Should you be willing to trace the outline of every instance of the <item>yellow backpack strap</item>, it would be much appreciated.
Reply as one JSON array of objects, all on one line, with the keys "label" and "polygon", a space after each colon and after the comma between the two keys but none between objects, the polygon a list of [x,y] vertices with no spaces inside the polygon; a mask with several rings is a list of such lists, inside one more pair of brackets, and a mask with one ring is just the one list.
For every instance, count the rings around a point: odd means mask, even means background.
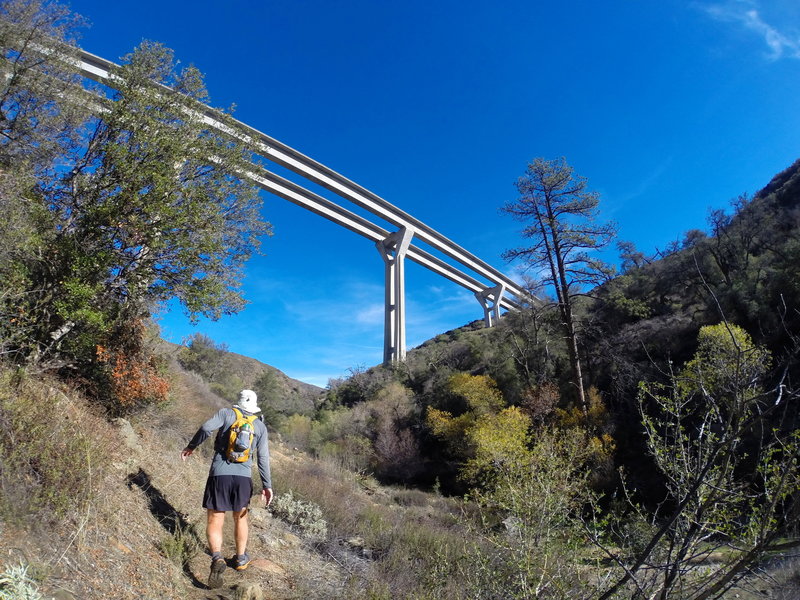
[{"label": "yellow backpack strap", "polygon": [[243,415],[239,409],[235,407],[233,407],[233,410],[235,414],[235,418],[236,416],[234,423],[240,419],[243,418]]}]

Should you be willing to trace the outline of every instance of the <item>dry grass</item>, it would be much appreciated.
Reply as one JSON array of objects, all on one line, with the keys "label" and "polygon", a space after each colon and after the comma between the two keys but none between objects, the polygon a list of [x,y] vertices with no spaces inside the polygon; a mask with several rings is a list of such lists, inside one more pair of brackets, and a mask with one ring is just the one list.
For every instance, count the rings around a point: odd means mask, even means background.
[{"label": "dry grass", "polygon": [[[130,456],[121,445],[118,429],[107,422],[97,408],[58,382],[43,377],[32,379],[4,369],[0,378],[0,389],[3,419],[11,434],[3,448],[2,469],[4,484],[16,492],[2,494],[7,509],[1,545],[12,550],[4,560],[5,564],[22,563],[30,566],[45,593],[61,592],[83,598],[101,597],[96,590],[104,590],[102,597],[142,598],[141,588],[137,589],[136,580],[146,575],[153,560],[161,561],[151,544],[139,545],[128,539],[136,530],[146,537],[153,529],[147,517],[149,512],[124,484]],[[153,588],[168,597],[176,591],[160,577]],[[26,445],[24,434],[31,434],[36,441],[35,446]],[[124,519],[118,518],[122,510],[126,514]]]},{"label": "dry grass", "polygon": [[[5,427],[0,448],[0,481],[4,510],[0,518],[0,570],[10,565],[25,564],[46,597],[93,599],[217,599],[205,587],[209,559],[205,551],[205,511],[200,505],[212,448],[208,442],[184,463],[178,454],[200,424],[226,402],[212,394],[199,378],[174,368],[172,402],[111,423],[78,393],[53,380],[26,378],[0,366],[0,427]],[[237,585],[256,584],[269,591],[269,599],[334,598],[345,586],[346,573],[290,532],[290,528],[264,511],[253,508],[250,551],[261,562],[242,574],[231,571],[230,584],[220,592],[231,598]],[[227,519],[225,555],[234,555],[231,519]],[[7,440],[23,440],[24,431],[34,431],[35,449],[21,443],[8,445]],[[286,459],[276,446],[276,463]],[[25,467],[11,468],[17,462]]]},{"label": "dry grass", "polygon": [[288,461],[281,465],[277,487],[318,505],[329,526],[329,537],[316,545],[318,551],[338,564],[350,574],[347,589],[341,592],[352,598],[391,598],[460,597],[461,590],[448,592],[449,583],[443,571],[451,568],[457,559],[455,555],[462,551],[465,531],[461,524],[459,505],[453,501],[416,490],[382,488],[370,479],[345,470],[332,463],[303,457]]},{"label": "dry grass", "polygon": [[56,382],[31,380],[22,373],[5,370],[0,375],[0,485],[0,508],[6,520],[25,522],[32,520],[49,524],[73,518],[95,501],[96,483],[102,479],[105,457],[113,454],[113,441],[104,434],[105,421],[89,410],[72,402]]}]

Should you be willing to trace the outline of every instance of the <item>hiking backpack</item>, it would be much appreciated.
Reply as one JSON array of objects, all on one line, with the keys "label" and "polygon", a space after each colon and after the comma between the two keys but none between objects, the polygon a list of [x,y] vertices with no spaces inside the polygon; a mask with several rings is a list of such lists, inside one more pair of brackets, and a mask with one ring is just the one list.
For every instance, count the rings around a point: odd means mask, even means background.
[{"label": "hiking backpack", "polygon": [[254,437],[255,428],[254,423],[257,418],[256,414],[245,417],[239,409],[233,408],[236,416],[236,420],[231,426],[229,430],[226,452],[226,458],[228,462],[239,463],[245,462],[249,459]]}]

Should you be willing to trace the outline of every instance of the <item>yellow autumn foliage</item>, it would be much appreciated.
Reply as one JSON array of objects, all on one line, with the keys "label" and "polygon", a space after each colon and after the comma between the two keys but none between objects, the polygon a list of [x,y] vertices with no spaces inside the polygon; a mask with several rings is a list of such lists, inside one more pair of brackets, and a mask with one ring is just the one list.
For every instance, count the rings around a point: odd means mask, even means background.
[{"label": "yellow autumn foliage", "polygon": [[448,384],[450,392],[465,399],[472,413],[476,415],[495,414],[505,407],[505,401],[496,383],[491,377],[484,375],[472,375],[468,373],[459,373],[450,377]]},{"label": "yellow autumn foliage", "polygon": [[496,414],[481,415],[467,433],[469,439],[474,450],[474,457],[466,462],[462,475],[465,479],[474,479],[487,470],[496,469],[506,466],[526,464],[530,459],[530,451],[528,446],[531,423],[530,417],[524,413],[517,407],[509,407]]},{"label": "yellow autumn foliage", "polygon": [[457,417],[447,411],[432,408],[428,408],[427,423],[433,434],[444,442],[452,454],[464,462],[461,474],[464,479],[478,481],[483,475],[504,465],[526,463],[529,459],[529,433],[531,426],[531,417],[517,407],[507,407],[501,393],[493,379],[487,376],[461,373],[452,376],[449,382],[449,391],[463,397],[470,409]]}]

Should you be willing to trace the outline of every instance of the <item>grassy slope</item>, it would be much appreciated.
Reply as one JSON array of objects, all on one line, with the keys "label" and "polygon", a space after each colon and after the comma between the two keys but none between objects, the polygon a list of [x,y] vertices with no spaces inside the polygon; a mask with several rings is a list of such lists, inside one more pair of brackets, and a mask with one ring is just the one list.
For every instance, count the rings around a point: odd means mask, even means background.
[{"label": "grassy slope", "polygon": [[[28,565],[47,597],[136,599],[147,598],[224,598],[203,588],[209,563],[205,551],[205,513],[200,504],[208,468],[209,442],[184,464],[178,454],[199,424],[222,404],[198,379],[174,366],[173,403],[164,409],[139,415],[127,422],[105,423],[79,396],[57,390],[54,383],[29,379],[13,392],[20,402],[46,403],[52,405],[52,419],[60,424],[67,420],[77,429],[91,431],[91,437],[101,450],[102,464],[80,466],[84,476],[91,473],[94,498],[66,519],[50,522],[47,508],[30,512],[17,500],[18,509],[0,520],[0,568],[21,562]],[[226,574],[231,586],[255,583],[270,591],[268,598],[295,598],[297,588],[317,587],[320,597],[327,596],[324,586],[341,586],[344,575],[288,529],[286,525],[253,504],[250,550],[256,560],[254,567],[241,574],[231,570]],[[190,543],[195,536],[201,543],[184,569],[164,555],[179,553],[182,539]],[[279,443],[272,441],[272,469],[280,473],[282,463],[303,459],[289,456]],[[231,523],[226,524],[226,555],[233,555]],[[5,479],[3,492],[22,485]],[[5,397],[9,397],[8,376],[1,383]],[[233,597],[230,585],[220,592]]]},{"label": "grassy slope", "polygon": [[[452,502],[419,491],[382,488],[369,481],[292,451],[274,439],[271,445],[275,490],[281,496],[289,489],[321,506],[328,523],[328,537],[312,541],[254,503],[249,549],[255,559],[252,567],[243,573],[227,570],[225,588],[213,591],[205,589],[209,560],[205,552],[205,515],[200,503],[211,451],[208,442],[184,464],[178,454],[199,423],[222,404],[200,380],[174,367],[173,404],[161,410],[144,413],[128,421],[106,422],[84,400],[53,382],[30,378],[12,386],[9,372],[0,368],[0,427],[4,427],[10,401],[25,406],[25,412],[40,407],[52,417],[50,427],[58,447],[69,448],[79,466],[57,465],[65,482],[74,468],[91,481],[88,487],[74,481],[68,492],[77,498],[84,486],[92,489],[93,495],[65,518],[52,520],[46,507],[28,507],[19,492],[11,511],[7,498],[31,483],[23,478],[11,480],[0,455],[0,506],[0,571],[11,564],[27,563],[46,598],[71,599],[240,599],[247,586],[257,585],[268,599],[460,597],[462,582],[437,575],[436,563],[444,544],[457,551],[468,539]],[[94,456],[88,465],[71,443],[83,433],[92,440],[85,456]],[[231,521],[226,524],[226,556],[233,555]],[[173,558],[185,551],[185,566]],[[37,473],[46,474],[41,461]]]},{"label": "grassy slope", "polygon": [[[251,388],[259,378],[266,372],[273,373],[279,392],[279,396],[287,403],[304,413],[312,413],[318,404],[324,391],[322,388],[291,378],[276,368],[261,362],[253,358],[230,352],[225,352],[227,372]],[[161,340],[159,344],[160,352],[172,356],[176,356],[181,346]]]},{"label": "grassy slope", "polygon": [[[226,571],[226,587],[215,591],[204,589],[210,562],[205,550],[205,515],[201,500],[211,454],[210,439],[185,463],[178,454],[201,422],[226,403],[208,391],[206,383],[172,363],[172,404],[109,423],[78,394],[59,383],[35,376],[14,384],[12,372],[0,367],[0,429],[4,417],[23,407],[40,406],[54,441],[45,451],[65,458],[52,469],[71,473],[76,490],[86,488],[88,499],[55,520],[47,506],[26,506],[24,496],[13,499],[16,509],[9,509],[10,490],[19,489],[30,473],[11,473],[0,451],[0,569],[20,563],[28,565],[45,597],[93,599],[238,599],[247,585],[258,585],[269,599],[409,597],[420,588],[420,575],[407,566],[423,559],[441,540],[461,540],[464,534],[457,522],[455,504],[441,497],[412,490],[381,488],[371,479],[314,460],[283,445],[274,434],[271,445],[274,488],[279,497],[291,489],[295,496],[320,506],[329,526],[325,539],[311,539],[253,501],[249,550],[255,561],[247,572]],[[234,555],[231,517],[227,517],[224,554]],[[61,473],[54,473],[50,485],[58,488]],[[179,554],[188,559],[182,566]]]},{"label": "grassy slope", "polygon": [[[400,568],[390,572],[391,560],[402,566],[409,556],[394,553],[399,541],[416,543],[425,552],[425,533],[446,522],[450,508],[432,497],[407,495],[398,502],[398,492],[360,484],[357,477],[340,473],[272,440],[273,471],[278,495],[302,482],[306,498],[323,505],[333,533],[325,543],[312,544],[262,508],[253,509],[250,549],[256,561],[246,573],[227,572],[227,587],[217,593],[204,589],[209,560],[204,551],[205,515],[200,503],[208,467],[210,443],[184,464],[178,454],[199,424],[225,402],[210,393],[204,382],[173,364],[173,403],[168,407],[139,414],[128,422],[108,423],[79,396],[54,382],[32,377],[12,389],[11,374],[0,367],[0,401],[41,408],[46,420],[52,419],[56,442],[41,451],[75,458],[82,463],[73,473],[70,461],[61,463],[30,453],[30,468],[21,476],[0,456],[0,571],[8,564],[26,563],[47,597],[96,599],[185,598],[234,598],[236,585],[259,584],[269,598],[315,598],[366,597],[367,579],[379,575],[395,597],[407,597],[402,590],[409,582],[396,578]],[[49,518],[55,504],[68,495],[83,496],[78,474],[94,494],[65,517]],[[44,498],[54,506],[31,503],[31,495],[50,470],[56,493],[54,498]],[[252,381],[267,367],[247,357],[236,357],[243,379]],[[196,539],[200,541],[184,566],[171,558]],[[82,431],[91,438],[91,450],[73,443]],[[366,560],[364,549],[378,549],[381,560]],[[226,555],[232,555],[232,531],[228,522]],[[0,410],[0,429],[6,426],[7,411]],[[458,533],[457,527],[443,527],[439,534]],[[422,346],[448,341],[442,336]],[[368,520],[376,524],[370,529],[363,528]],[[400,539],[414,534],[418,539]],[[399,527],[410,522],[416,527]]]}]

